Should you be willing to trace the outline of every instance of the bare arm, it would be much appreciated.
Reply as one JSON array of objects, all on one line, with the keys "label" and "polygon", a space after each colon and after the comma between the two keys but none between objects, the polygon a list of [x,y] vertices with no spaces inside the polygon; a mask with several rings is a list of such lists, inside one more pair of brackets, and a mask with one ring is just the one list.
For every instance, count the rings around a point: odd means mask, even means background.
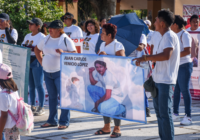
[{"label": "bare arm", "polygon": [[120,50],[116,52],[116,56],[125,56],[125,51],[124,50]]},{"label": "bare arm", "polygon": [[145,48],[145,45],[142,43],[141,42],[136,50],[141,51]]},{"label": "bare arm", "polygon": [[187,47],[183,49],[185,50],[180,53],[180,57],[183,57],[188,55],[191,54],[191,47]]},{"label": "bare arm", "polygon": [[6,124],[8,116],[8,112],[1,111],[0,124],[0,140],[2,140],[2,133]]},{"label": "bare arm", "polygon": [[36,57],[41,65],[42,67],[42,63],[43,55],[42,51],[37,48],[37,45],[34,49],[34,50]]},{"label": "bare arm", "polygon": [[98,81],[95,80],[93,76],[93,74],[92,74],[95,69],[96,68],[93,67],[89,68],[89,78],[92,85],[96,85]]},{"label": "bare arm", "polygon": [[154,54],[153,53],[153,51],[154,45],[151,45],[151,50],[150,55]]},{"label": "bare arm", "polygon": [[99,104],[111,98],[111,94],[112,90],[110,89],[106,89],[106,94],[100,99],[95,103],[95,108],[97,108]]}]

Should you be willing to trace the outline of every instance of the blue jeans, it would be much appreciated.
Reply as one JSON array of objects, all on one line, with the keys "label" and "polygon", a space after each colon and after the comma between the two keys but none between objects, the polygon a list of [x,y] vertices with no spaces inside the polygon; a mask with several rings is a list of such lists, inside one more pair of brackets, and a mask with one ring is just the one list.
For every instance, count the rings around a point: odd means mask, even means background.
[{"label": "blue jeans", "polygon": [[2,133],[2,140],[5,140],[4,133]]},{"label": "blue jeans", "polygon": [[191,105],[192,99],[191,101],[191,96],[189,88],[189,84],[191,76],[191,74],[193,70],[193,63],[185,63],[187,64],[183,64],[179,66],[178,76],[176,85],[174,95],[174,112],[175,114],[179,114],[179,108],[181,96],[181,92],[182,94],[184,99],[185,109],[185,115],[186,113],[188,117],[191,117]]},{"label": "blue jeans", "polygon": [[146,92],[145,95],[145,105],[147,109],[149,106],[148,99],[146,95]]},{"label": "blue jeans", "polygon": [[[46,84],[47,89],[49,96],[49,117],[47,121],[49,124],[56,125],[58,124],[58,113],[57,109],[58,105],[58,95],[60,95],[60,71],[58,72],[52,73],[48,73],[44,71],[45,82]],[[61,109],[61,113],[59,123],[62,126],[69,126],[70,118],[70,112],[69,110]]]},{"label": "blue jeans", "polygon": [[[126,110],[124,106],[122,105],[117,101],[113,98],[111,96],[111,98],[99,104],[98,109],[99,112],[112,115],[119,115],[125,111]],[[95,102],[102,98],[105,94],[104,89],[100,87],[91,85],[89,85],[88,88],[87,88],[90,95],[90,96],[94,102]]]},{"label": "blue jeans", "polygon": [[45,96],[45,92],[43,86],[43,82],[44,78],[43,69],[41,65],[40,64],[37,59],[33,61],[30,65],[29,82],[29,91],[30,95],[31,105],[35,106],[36,102],[36,90],[34,89],[37,89],[39,100],[39,106],[42,107],[44,106]]},{"label": "blue jeans", "polygon": [[162,140],[174,140],[174,127],[172,117],[172,110],[171,112],[172,104],[172,99],[173,91],[172,87],[175,85],[166,84],[156,83],[156,88],[158,89],[158,93],[156,97],[154,99],[153,97],[153,102],[157,118],[158,122],[159,131],[159,135],[161,139]]}]

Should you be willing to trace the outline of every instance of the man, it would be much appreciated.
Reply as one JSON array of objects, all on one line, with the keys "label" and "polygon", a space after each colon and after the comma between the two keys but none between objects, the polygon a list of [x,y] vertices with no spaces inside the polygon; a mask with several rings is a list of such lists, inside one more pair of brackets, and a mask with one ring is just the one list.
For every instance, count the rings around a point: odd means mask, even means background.
[{"label": "man", "polygon": [[156,55],[143,56],[139,58],[134,59],[137,60],[136,64],[140,66],[140,62],[147,61],[155,61],[156,65],[152,75],[155,85],[157,89],[157,95],[153,100],[154,106],[158,121],[159,133],[161,140],[174,140],[174,127],[172,117],[172,112],[171,110],[172,106],[172,102],[173,88],[176,83],[178,72],[180,60],[180,51],[179,40],[177,36],[174,32],[170,30],[170,27],[174,21],[174,17],[173,13],[167,10],[162,10],[158,12],[158,18],[157,16],[156,21],[154,24],[156,31],[160,32],[162,36],[162,38],[156,51]]},{"label": "man", "polygon": [[[125,117],[125,106],[121,104],[122,102],[122,100],[123,94],[121,90],[119,81],[116,78],[108,69],[107,71],[106,63],[102,61],[98,60],[96,60],[94,66],[95,64],[95,68],[93,67],[89,68],[89,78],[91,83],[92,84],[88,86],[88,91],[91,97],[95,103],[95,107],[91,110],[94,112],[98,112],[113,115],[122,116],[120,117]],[[102,86],[103,87],[95,86],[98,82],[99,82],[100,82]],[[95,70],[96,68],[96,72]]]},{"label": "man", "polygon": [[188,31],[200,31],[199,22],[199,16],[197,15],[193,15],[192,17],[191,15],[190,22],[191,27],[185,30]]},{"label": "man", "polygon": [[63,16],[62,15],[61,20],[68,26],[64,28],[64,32],[71,38],[76,38],[83,37],[83,34],[81,29],[79,29],[81,28],[72,24],[76,24],[76,20],[74,19],[74,15],[68,12]]},{"label": "man", "polygon": [[147,42],[149,45],[149,43],[154,32],[155,31],[151,30],[151,21],[150,20],[146,20],[144,21],[147,26],[148,27],[150,32],[149,33],[147,36]]}]

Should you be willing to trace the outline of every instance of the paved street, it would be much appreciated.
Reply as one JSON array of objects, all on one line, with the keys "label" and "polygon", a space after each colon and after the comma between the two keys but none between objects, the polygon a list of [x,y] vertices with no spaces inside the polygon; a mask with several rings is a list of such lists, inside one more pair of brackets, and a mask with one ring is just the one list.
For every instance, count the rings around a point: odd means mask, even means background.
[{"label": "paved street", "polygon": [[[108,136],[110,135],[95,136],[94,133],[103,126],[103,120],[102,116],[98,116],[90,114],[73,111],[71,111],[71,117],[70,126],[68,129],[61,131],[63,130],[57,130],[57,128],[40,128],[40,125],[44,123],[47,119],[48,115],[48,110],[46,107],[46,115],[38,117],[35,117],[35,128],[31,135],[21,137],[21,140],[63,140],[67,139],[72,140],[97,140],[95,139],[103,140],[107,140],[112,139]],[[158,132],[157,121],[153,107],[152,101],[150,99],[150,105],[152,116],[152,117],[147,118],[147,124],[143,124],[132,122],[126,121],[122,121],[122,125],[121,127],[122,133],[122,137],[118,138],[118,140],[159,140]],[[193,125],[187,126],[181,126],[179,121],[174,123],[175,129],[175,140],[200,140],[200,101],[193,101],[192,108],[192,113]],[[181,113],[182,118],[184,115],[184,109],[183,102],[182,100],[180,109]],[[112,123],[112,127],[114,125],[113,121]]]}]

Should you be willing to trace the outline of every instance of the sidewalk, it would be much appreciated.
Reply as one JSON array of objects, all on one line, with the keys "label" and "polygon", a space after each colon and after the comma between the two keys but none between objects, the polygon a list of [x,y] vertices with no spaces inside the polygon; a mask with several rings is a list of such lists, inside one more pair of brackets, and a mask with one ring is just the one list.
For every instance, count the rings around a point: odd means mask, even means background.
[{"label": "sidewalk", "polygon": [[[57,130],[57,128],[40,128],[40,124],[41,125],[47,120],[48,116],[48,109],[47,107],[45,116],[35,117],[35,128],[31,135],[21,137],[21,140],[66,140],[64,139],[73,140],[110,140],[109,135],[96,136],[93,134],[103,126],[103,120],[102,116],[98,116],[90,114],[75,111],[71,111],[71,119],[69,128],[65,130]],[[147,118],[147,124],[143,124],[132,122],[126,121],[122,121],[121,132],[122,130],[122,136],[116,140],[159,140],[158,132],[157,121],[153,107],[152,100],[149,100],[152,117]],[[193,125],[187,126],[181,126],[179,121],[174,123],[175,129],[175,140],[200,140],[200,101],[193,101],[192,106],[192,115]],[[183,100],[180,107],[181,117],[185,116],[184,115],[184,111]],[[114,124],[112,120],[112,127]],[[60,109],[59,112],[60,114]]]}]

